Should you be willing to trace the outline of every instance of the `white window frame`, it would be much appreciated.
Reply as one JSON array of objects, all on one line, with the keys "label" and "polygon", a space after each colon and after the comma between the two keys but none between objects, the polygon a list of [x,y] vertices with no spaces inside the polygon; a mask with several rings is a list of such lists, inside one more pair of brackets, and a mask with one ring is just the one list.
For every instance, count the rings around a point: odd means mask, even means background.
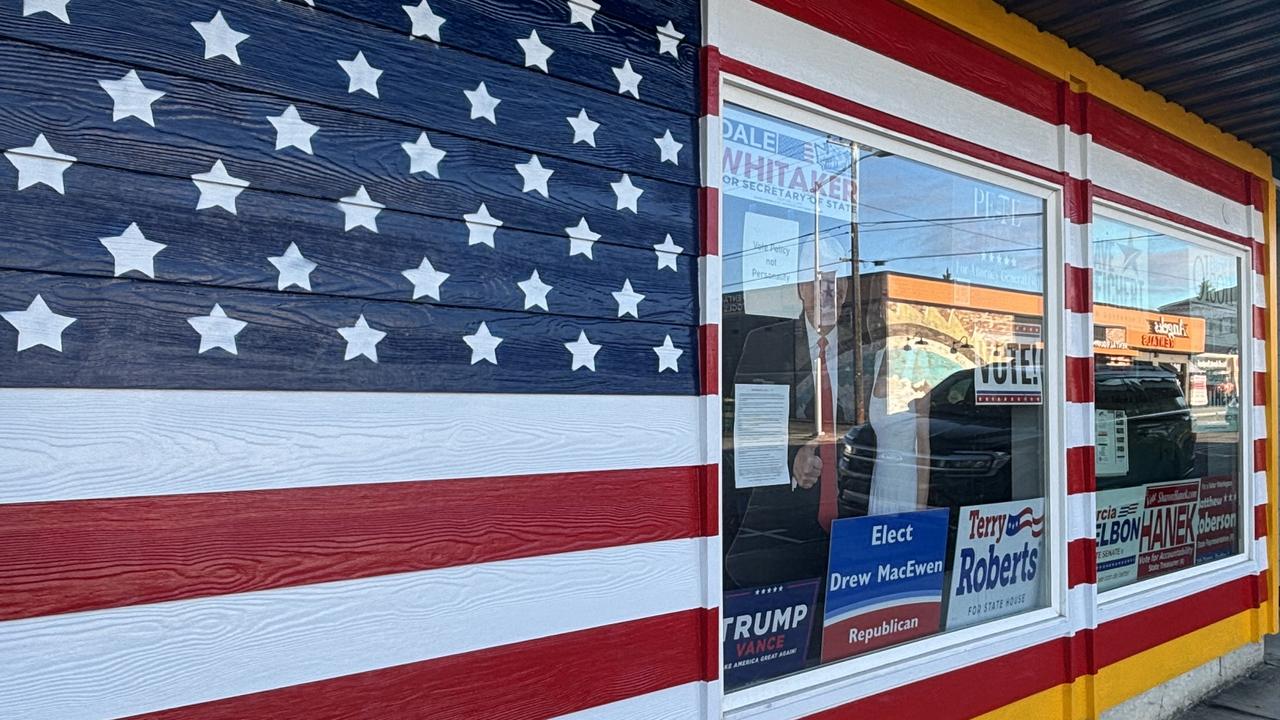
[{"label": "white window frame", "polygon": [[[1098,199],[1093,202],[1092,212],[1095,218],[1099,215],[1157,233],[1232,257],[1236,260],[1240,286],[1238,309],[1240,372],[1238,396],[1240,400],[1239,427],[1239,450],[1241,458],[1239,526],[1241,552],[1230,557],[1098,592],[1098,620],[1100,624],[1256,573],[1253,508],[1256,501],[1254,496],[1253,417],[1253,402],[1252,303],[1255,281],[1250,250],[1235,242],[1212,236],[1115,202]],[[1089,248],[1092,253],[1092,234]]]},{"label": "white window frame", "polygon": [[[732,104],[906,157],[938,168],[1035,196],[1045,202],[1043,325],[1047,351],[1044,384],[1045,491],[1047,530],[1049,606],[904,643],[724,693],[722,703],[723,717],[730,720],[794,718],[853,701],[858,698],[962,668],[1069,635],[1079,623],[1068,601],[1067,545],[1068,533],[1066,478],[1064,288],[1064,190],[1060,185],[946,149],[851,117],[735,76],[721,75],[721,106]],[[714,161],[708,172],[719,172],[720,157],[718,147],[708,154]],[[723,296],[720,288],[716,288],[715,303]]]}]

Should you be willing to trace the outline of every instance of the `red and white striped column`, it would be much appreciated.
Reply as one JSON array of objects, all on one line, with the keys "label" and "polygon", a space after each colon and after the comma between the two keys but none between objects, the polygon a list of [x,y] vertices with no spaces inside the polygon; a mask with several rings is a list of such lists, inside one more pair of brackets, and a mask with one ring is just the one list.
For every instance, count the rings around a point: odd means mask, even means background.
[{"label": "red and white striped column", "polygon": [[[1066,447],[1068,616],[1073,632],[1085,639],[1097,623],[1096,547],[1095,530],[1095,449],[1093,327],[1093,288],[1091,226],[1093,194],[1089,174],[1088,96],[1072,90],[1066,82],[1061,85],[1063,114],[1059,128],[1064,178],[1064,213],[1063,237],[1064,285],[1065,425],[1063,435]],[[1095,673],[1091,643],[1084,642],[1082,672]]]},{"label": "red and white striped column", "polygon": [[[699,356],[705,477],[703,503],[705,545],[704,570],[706,580],[703,604],[706,618],[703,718],[720,718],[722,693],[719,670],[722,666],[720,632],[720,609],[722,594],[722,560],[719,520],[721,515],[720,466],[722,447],[722,421],[720,343],[722,280],[719,231],[721,146],[720,55],[716,45],[708,44],[700,51],[700,185],[698,197],[700,319]],[[708,36],[711,32],[711,18],[704,12]]]},{"label": "red and white striped column", "polygon": [[1267,475],[1270,454],[1267,433],[1266,405],[1270,364],[1267,349],[1267,283],[1268,248],[1266,244],[1265,210],[1270,192],[1266,183],[1259,178],[1253,178],[1250,187],[1250,201],[1254,208],[1250,215],[1250,233],[1252,240],[1252,278],[1251,320],[1252,336],[1249,344],[1252,357],[1252,397],[1240,399],[1242,417],[1247,403],[1250,407],[1249,425],[1253,443],[1252,492],[1254,528],[1253,549],[1255,563],[1258,573],[1256,599],[1260,604],[1268,599],[1271,582],[1268,571],[1269,497]]}]

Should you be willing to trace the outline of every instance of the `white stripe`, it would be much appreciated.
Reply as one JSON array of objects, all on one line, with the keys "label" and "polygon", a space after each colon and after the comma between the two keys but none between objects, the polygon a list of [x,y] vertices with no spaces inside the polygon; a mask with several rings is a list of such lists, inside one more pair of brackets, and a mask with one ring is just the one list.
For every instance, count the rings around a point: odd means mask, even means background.
[{"label": "white stripe", "polygon": [[1094,421],[1094,403],[1065,403],[1066,412],[1065,427],[1067,448],[1093,445],[1095,440]]},{"label": "white stripe", "polygon": [[1266,407],[1261,405],[1251,405],[1252,434],[1254,439],[1259,439],[1266,438],[1267,434],[1266,421]]},{"label": "white stripe", "polygon": [[[725,55],[862,104],[1048,168],[1059,166],[1058,127],[853,43],[747,0],[724,0],[719,3],[720,49]],[[839,62],[817,60],[839,58]]]},{"label": "white stripe", "polygon": [[1067,496],[1067,519],[1068,541],[1086,538],[1094,538],[1096,534],[1096,497],[1094,492],[1073,493]]},{"label": "white stripe", "polygon": [[558,716],[553,720],[686,720],[699,716],[698,711],[708,684],[703,681],[685,684],[564,715]]},{"label": "white stripe", "polygon": [[1257,471],[1253,473],[1253,501],[1255,505],[1268,502],[1269,490],[1267,475],[1266,471]]},{"label": "white stripe", "polygon": [[1066,355],[1073,357],[1093,357],[1093,313],[1079,313],[1067,311],[1064,331],[1066,335]]},{"label": "white stripe", "polygon": [[1068,588],[1066,605],[1067,615],[1073,634],[1082,630],[1096,628],[1097,624],[1096,610],[1097,586],[1090,583],[1085,583]]},{"label": "white stripe", "polygon": [[722,136],[720,111],[717,107],[715,115],[703,116],[699,118],[699,130],[702,146],[702,152],[703,156],[700,169],[700,182],[703,187],[716,188],[721,188],[722,148]]},{"label": "white stripe", "polygon": [[699,302],[700,324],[721,324],[721,310],[722,278],[721,274],[722,258],[718,255],[703,255],[698,257],[700,304]]},{"label": "white stripe", "polygon": [[1068,125],[1059,125],[1058,129],[1061,158],[1058,169],[1075,178],[1083,179],[1088,178],[1088,148],[1092,141],[1091,135],[1085,134],[1078,134],[1072,131]]},{"label": "white stripe", "polygon": [[1067,264],[1079,268],[1087,268],[1092,267],[1091,248],[1091,223],[1078,224],[1067,221],[1065,226],[1064,241],[1064,259]]},{"label": "white stripe", "polygon": [[1260,308],[1267,308],[1267,301],[1266,280],[1264,276],[1255,272],[1252,277],[1253,301],[1253,305]]},{"label": "white stripe", "polygon": [[170,494],[483,476],[694,465],[702,461],[699,397],[695,396],[638,396],[162,391],[8,389],[0,391],[0,503]]},{"label": "white stripe", "polygon": [[702,464],[720,464],[722,459],[723,413],[721,395],[706,395],[701,397],[700,407],[702,434]]},{"label": "white stripe", "polygon": [[1261,339],[1250,337],[1250,345],[1252,349],[1252,356],[1253,363],[1252,370],[1256,372],[1264,372],[1268,366],[1266,341]]},{"label": "white stripe", "polygon": [[[1268,537],[1265,536],[1260,538],[1255,538],[1253,542],[1253,555],[1256,572],[1261,572],[1268,569],[1269,565],[1268,556]],[[1274,585],[1271,591],[1274,592]]]},{"label": "white stripe", "polygon": [[684,539],[256,592],[37,618],[0,623],[0,657],[4,658],[4,682],[0,684],[0,704],[8,720],[47,718],[67,720],[126,716],[315,681],[700,607],[702,540]]},{"label": "white stripe", "polygon": [[1266,244],[1266,228],[1267,226],[1264,213],[1250,205],[1251,229],[1250,237],[1259,243]]},{"label": "white stripe", "polygon": [[1249,236],[1248,220],[1251,207],[1237,202],[1119,152],[1095,143],[1090,149],[1091,177],[1098,186],[1120,192],[1126,195],[1223,230],[1240,235]]}]

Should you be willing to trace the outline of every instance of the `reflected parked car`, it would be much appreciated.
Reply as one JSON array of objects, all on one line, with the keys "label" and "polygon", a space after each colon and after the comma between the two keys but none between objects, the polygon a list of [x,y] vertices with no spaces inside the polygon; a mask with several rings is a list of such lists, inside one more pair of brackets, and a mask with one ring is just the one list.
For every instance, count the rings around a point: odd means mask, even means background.
[{"label": "reflected parked car", "polygon": [[[878,422],[855,426],[843,437],[839,461],[840,516],[857,516],[867,514],[870,490],[877,462],[910,465],[926,490],[929,507],[956,507],[1012,500],[1015,496],[1015,469],[1019,475],[1029,472],[1037,495],[1044,470],[1041,407],[974,403],[974,370],[962,370],[947,377],[928,393],[912,402],[911,409]],[[1149,362],[1123,366],[1099,365],[1095,372],[1095,408],[1115,412],[1125,429],[1121,449],[1128,466],[1122,473],[1098,478],[1098,489],[1134,486],[1149,482],[1187,477],[1194,472],[1195,442],[1191,413],[1176,372]],[[877,433],[915,434],[915,453],[878,452]]]}]

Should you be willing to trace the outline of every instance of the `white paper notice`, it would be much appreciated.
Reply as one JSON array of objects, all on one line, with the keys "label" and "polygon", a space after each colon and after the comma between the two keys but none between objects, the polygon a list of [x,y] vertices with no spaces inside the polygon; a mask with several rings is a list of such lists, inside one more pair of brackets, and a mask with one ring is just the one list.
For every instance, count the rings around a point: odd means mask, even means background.
[{"label": "white paper notice", "polygon": [[787,461],[789,419],[789,386],[773,384],[735,384],[734,437],[735,488],[746,488],[790,484],[790,479]]}]

